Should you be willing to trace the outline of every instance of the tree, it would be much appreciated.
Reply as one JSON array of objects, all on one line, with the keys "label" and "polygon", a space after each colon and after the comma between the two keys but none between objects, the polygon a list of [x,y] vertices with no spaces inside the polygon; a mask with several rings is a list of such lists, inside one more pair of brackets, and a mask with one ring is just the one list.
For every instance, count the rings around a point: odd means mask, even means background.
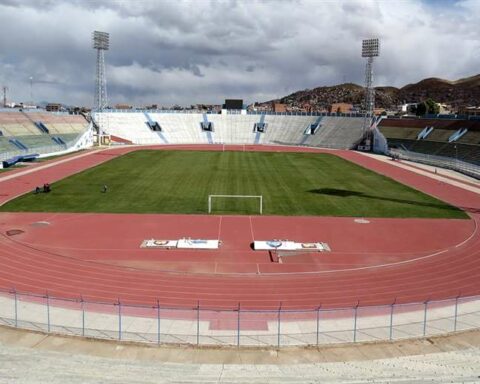
[{"label": "tree", "polygon": [[430,98],[425,101],[425,102],[427,109],[427,113],[430,114],[437,114],[440,112],[440,108],[439,104],[438,104]]},{"label": "tree", "polygon": [[420,102],[422,103],[418,103],[416,107],[416,112],[415,112],[417,116],[422,116],[426,114],[427,108],[426,103],[424,102]]},{"label": "tree", "polygon": [[417,116],[423,116],[426,114],[437,114],[440,112],[440,108],[439,104],[438,104],[430,98],[429,99],[417,104],[416,113]]}]

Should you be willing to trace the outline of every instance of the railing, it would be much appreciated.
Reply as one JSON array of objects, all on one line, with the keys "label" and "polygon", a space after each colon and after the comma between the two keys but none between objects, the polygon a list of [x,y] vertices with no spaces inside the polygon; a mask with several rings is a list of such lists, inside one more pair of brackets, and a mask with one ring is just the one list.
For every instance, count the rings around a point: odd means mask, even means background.
[{"label": "railing", "polygon": [[456,158],[424,154],[405,150],[395,149],[390,149],[390,154],[397,155],[400,159],[412,161],[447,169],[451,169],[478,179],[480,179],[480,165],[478,165],[460,160]]},{"label": "railing", "polygon": [[[355,112],[349,113],[340,113],[318,112],[281,112],[265,111],[267,112],[259,111],[247,111],[246,114],[249,115],[263,115],[286,116],[318,116],[341,117],[364,117],[364,114]],[[102,111],[105,113],[141,113],[174,114],[221,114],[215,111],[195,110],[142,110],[130,109],[126,110],[118,109],[110,109]],[[243,114],[241,110],[227,110],[227,114],[232,114],[239,115]]]},{"label": "railing", "polygon": [[164,307],[158,300],[150,305],[133,305],[124,303],[120,300],[113,302],[99,302],[84,300],[80,297],[73,299],[27,293],[11,290],[0,290],[0,324],[25,329],[58,334],[154,344],[177,344],[274,347],[293,346],[307,346],[327,344],[395,340],[430,336],[471,329],[480,327],[480,297],[457,297],[447,300],[377,306],[356,306],[348,308],[330,309],[319,307],[303,310],[277,309],[260,311],[243,308],[240,303],[233,309],[219,309],[203,307],[200,302],[192,308]]}]

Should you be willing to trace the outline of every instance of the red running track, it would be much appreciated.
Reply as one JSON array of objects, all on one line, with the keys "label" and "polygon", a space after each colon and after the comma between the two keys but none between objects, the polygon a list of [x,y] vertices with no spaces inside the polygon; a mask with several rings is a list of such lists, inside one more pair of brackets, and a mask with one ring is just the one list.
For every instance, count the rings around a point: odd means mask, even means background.
[{"label": "red running track", "polygon": [[[0,213],[0,288],[61,296],[113,302],[120,298],[123,303],[154,304],[158,299],[163,306],[195,306],[199,300],[203,307],[236,308],[239,302],[243,308],[267,309],[282,308],[344,307],[348,306],[411,302],[480,294],[480,236],[477,229],[480,216],[480,195],[354,152],[344,151],[328,151],[463,208],[469,212],[471,220],[403,219],[368,219],[369,223],[358,223],[352,218],[312,217],[98,214]],[[41,164],[0,176],[0,204],[47,181],[52,182],[136,149],[131,146],[102,151],[93,151]],[[266,240],[273,238],[286,238],[301,242],[324,241],[331,246],[333,252],[300,255],[283,259],[283,264],[272,263],[267,252],[254,252],[249,245],[254,240]],[[218,251],[190,251],[139,249],[144,238],[173,239],[185,236],[203,238],[220,238],[223,243]],[[245,146],[168,146],[158,150],[185,149],[296,151],[328,152],[324,150],[287,147]]]}]

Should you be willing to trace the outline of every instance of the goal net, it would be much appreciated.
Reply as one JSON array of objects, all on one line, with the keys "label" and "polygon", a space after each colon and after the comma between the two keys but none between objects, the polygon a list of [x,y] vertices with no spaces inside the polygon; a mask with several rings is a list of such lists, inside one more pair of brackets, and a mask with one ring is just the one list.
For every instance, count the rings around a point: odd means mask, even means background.
[{"label": "goal net", "polygon": [[208,195],[208,213],[216,212],[216,213],[255,214],[263,214],[263,195]]}]

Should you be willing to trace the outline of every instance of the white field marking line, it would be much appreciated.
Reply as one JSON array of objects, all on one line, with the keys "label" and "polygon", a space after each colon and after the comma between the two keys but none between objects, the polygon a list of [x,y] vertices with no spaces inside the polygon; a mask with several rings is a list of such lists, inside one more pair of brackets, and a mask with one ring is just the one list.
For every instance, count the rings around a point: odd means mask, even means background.
[{"label": "white field marking line", "polygon": [[458,248],[462,246],[473,238],[476,233],[477,233],[478,229],[478,225],[477,220],[474,220],[474,224],[475,224],[474,230],[470,236],[466,239],[453,247]]},{"label": "white field marking line", "polygon": [[254,241],[254,234],[252,220],[252,216],[249,216],[250,228],[251,235],[252,237],[252,241]]},{"label": "white field marking line", "polygon": [[[428,255],[414,259],[397,262],[393,263],[370,266],[351,268],[330,270],[297,272],[274,272],[262,273],[263,276],[270,275],[308,275],[334,273],[348,272],[374,269],[396,266],[416,262],[416,261],[431,258],[448,252],[448,248],[441,251]],[[78,258],[57,254],[53,252],[29,246],[27,246],[26,254],[35,255],[35,251],[39,251],[50,255],[64,257],[71,259],[79,260]],[[220,275],[251,275],[260,274],[259,265],[257,262],[257,273],[248,272],[244,273],[235,272],[229,273],[216,273]],[[9,238],[2,234],[1,237],[19,246],[24,245],[20,242]],[[104,262],[91,260],[82,260],[79,261],[91,264],[105,264]],[[185,275],[185,272],[182,272],[174,270],[159,270],[164,272],[175,273]],[[7,254],[16,255],[6,250]],[[195,275],[199,274],[203,275],[204,273],[191,273]],[[12,247],[12,251],[14,251],[16,247]]]},{"label": "white field marking line", "polygon": [[[85,217],[97,215],[99,213],[87,212],[83,213],[65,212],[58,212],[60,213],[53,214],[51,217],[54,218],[58,216],[61,216],[54,220],[49,224],[53,225],[56,223],[63,223],[67,221],[77,220]],[[50,215],[47,220],[44,221],[49,221]]]},{"label": "white field marking line", "polygon": [[223,216],[220,216],[218,228],[218,234],[217,238],[220,242],[221,229]]},{"label": "white field marking line", "polygon": [[[450,248],[416,258],[393,263],[381,264],[370,266],[350,268],[318,271],[292,272],[285,272],[263,273],[263,275],[306,275],[331,273],[348,272],[373,269],[396,266],[427,259],[443,254],[449,251]],[[46,245],[47,249],[36,248],[43,246],[38,244],[33,244],[12,239],[3,235],[2,238],[18,246],[25,247],[30,251],[26,252],[33,255],[32,251],[38,251],[46,253],[50,255],[65,257],[65,255],[59,254],[48,250],[48,248],[62,250],[90,250],[113,251],[132,251],[129,249],[101,248],[97,249],[95,248],[89,249],[81,248],[53,247]],[[254,273],[243,273],[234,272],[230,273],[219,273],[222,275],[250,275]],[[82,261],[97,264],[97,263],[104,264],[104,263],[97,261],[80,259]],[[183,272],[165,270],[165,272],[172,272],[182,274],[186,274]],[[79,260],[79,258],[66,256],[68,257],[66,258]],[[464,241],[457,246],[459,246],[466,242]],[[472,234],[468,240],[472,238]]]},{"label": "white field marking line", "polygon": [[[394,266],[401,265],[431,258],[442,254],[448,252],[449,248],[435,253],[416,258],[387,264],[380,264],[378,265],[361,267],[336,270],[313,271],[297,272],[287,272],[265,273],[262,275],[301,275],[320,274],[342,272],[348,272],[352,271],[374,269]],[[476,220],[475,221],[475,228],[474,232],[469,238],[465,240],[461,243],[453,247],[458,247],[464,244],[472,238],[477,233],[478,227]],[[251,216],[249,216],[252,239],[254,239],[252,223]],[[252,273],[230,273],[224,275],[241,275],[250,274]],[[86,156],[99,151],[94,151],[89,153],[80,155],[75,158]],[[22,242],[16,241],[10,238],[7,239],[18,244],[22,244]],[[406,169],[413,172],[411,166]],[[61,162],[72,160],[70,158]],[[37,250],[45,252],[44,250],[39,249]],[[18,175],[11,175],[16,177]],[[35,249],[34,246],[30,248]],[[32,172],[36,170],[30,170]],[[426,176],[432,176],[427,174]],[[56,256],[62,256],[61,254]],[[48,166],[53,166],[53,164]],[[394,164],[398,166],[398,164]]]},{"label": "white field marking line", "polygon": [[[425,260],[445,253],[457,246],[452,246],[452,247],[413,259],[405,260],[393,263],[381,264],[370,266],[351,268],[330,270],[297,272],[285,272],[263,273],[263,275],[305,275],[320,274],[333,273],[350,272],[354,271],[376,269],[388,267],[392,267],[416,262],[417,261]],[[34,250],[57,256],[66,256],[42,249],[38,249],[33,245],[27,244],[2,234],[2,236],[5,240],[9,240],[10,242],[18,245],[27,247],[30,250]],[[478,225],[475,219],[475,229],[473,234],[466,240],[458,245],[464,245],[465,241],[471,240],[478,231]],[[242,273],[235,272],[231,273],[222,273],[222,275],[247,275],[253,273]],[[253,237],[253,230],[251,216],[249,216],[251,232]],[[97,262],[88,260],[88,262],[97,263]],[[178,273],[184,274],[182,271]]]}]

